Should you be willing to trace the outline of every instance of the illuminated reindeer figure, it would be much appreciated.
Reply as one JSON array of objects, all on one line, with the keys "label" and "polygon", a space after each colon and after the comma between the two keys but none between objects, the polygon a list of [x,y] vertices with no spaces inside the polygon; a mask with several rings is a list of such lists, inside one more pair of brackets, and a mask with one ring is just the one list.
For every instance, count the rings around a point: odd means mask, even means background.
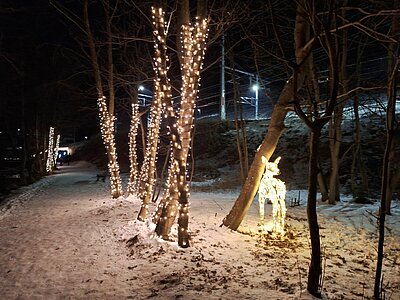
[{"label": "illuminated reindeer figure", "polygon": [[274,162],[270,162],[262,155],[262,161],[265,165],[265,172],[261,180],[259,190],[259,207],[260,221],[261,225],[264,225],[264,212],[265,202],[267,198],[272,202],[273,230],[273,231],[283,235],[284,232],[284,224],[286,212],[286,208],[285,201],[286,190],[285,183],[279,179],[273,177],[277,175],[281,174],[278,166],[281,157],[278,157]]}]

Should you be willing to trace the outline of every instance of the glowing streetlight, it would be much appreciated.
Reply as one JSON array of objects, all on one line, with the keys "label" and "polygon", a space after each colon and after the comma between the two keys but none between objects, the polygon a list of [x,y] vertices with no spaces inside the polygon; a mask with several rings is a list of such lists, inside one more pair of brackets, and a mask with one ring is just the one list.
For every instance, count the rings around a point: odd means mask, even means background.
[{"label": "glowing streetlight", "polygon": [[256,82],[252,87],[252,89],[255,93],[255,119],[258,120],[258,105],[259,99],[258,92],[259,88],[258,81],[258,75],[256,75]]},{"label": "glowing streetlight", "polygon": [[144,91],[144,89],[145,89],[143,85],[139,85],[138,90],[139,91]]}]

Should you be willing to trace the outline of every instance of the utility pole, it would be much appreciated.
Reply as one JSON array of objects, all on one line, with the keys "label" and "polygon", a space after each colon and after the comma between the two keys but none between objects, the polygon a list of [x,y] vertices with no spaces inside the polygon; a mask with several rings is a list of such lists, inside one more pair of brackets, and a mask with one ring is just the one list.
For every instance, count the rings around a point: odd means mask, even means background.
[{"label": "utility pole", "polygon": [[221,96],[220,103],[220,114],[221,120],[226,120],[226,110],[225,91],[225,62],[224,43],[224,35],[222,35],[221,48],[221,85],[220,98]]}]

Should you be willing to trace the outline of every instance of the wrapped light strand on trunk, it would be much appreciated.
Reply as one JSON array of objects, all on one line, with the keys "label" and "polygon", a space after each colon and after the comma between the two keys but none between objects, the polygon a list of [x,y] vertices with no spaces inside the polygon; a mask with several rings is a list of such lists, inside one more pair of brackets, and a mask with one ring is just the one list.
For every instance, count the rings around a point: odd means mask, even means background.
[{"label": "wrapped light strand on trunk", "polygon": [[113,198],[117,198],[122,195],[122,188],[120,176],[119,165],[118,165],[114,133],[115,129],[115,117],[110,115],[107,109],[106,100],[105,96],[103,96],[98,98],[98,104],[100,121],[101,133],[108,157],[108,168],[110,176],[111,188],[111,193]]},{"label": "wrapped light strand on trunk", "polygon": [[54,167],[54,161],[53,157],[54,153],[54,128],[52,127],[50,127],[49,132],[49,138],[48,143],[47,156],[46,169],[47,173],[53,172],[52,171]]}]

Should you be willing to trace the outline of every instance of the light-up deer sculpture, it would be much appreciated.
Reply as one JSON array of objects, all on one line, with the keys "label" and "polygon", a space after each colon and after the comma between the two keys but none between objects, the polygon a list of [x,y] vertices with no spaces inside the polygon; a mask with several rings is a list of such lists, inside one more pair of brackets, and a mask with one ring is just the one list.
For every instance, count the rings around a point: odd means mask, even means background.
[{"label": "light-up deer sculpture", "polygon": [[268,198],[272,203],[273,231],[279,234],[284,235],[284,228],[286,212],[286,207],[285,200],[286,190],[285,183],[279,179],[273,177],[277,175],[281,174],[278,166],[281,157],[279,157],[273,162],[269,162],[263,155],[262,160],[263,164],[265,164],[265,172],[261,180],[259,190],[259,207],[260,221],[261,225],[264,225],[264,212],[265,202]]}]

